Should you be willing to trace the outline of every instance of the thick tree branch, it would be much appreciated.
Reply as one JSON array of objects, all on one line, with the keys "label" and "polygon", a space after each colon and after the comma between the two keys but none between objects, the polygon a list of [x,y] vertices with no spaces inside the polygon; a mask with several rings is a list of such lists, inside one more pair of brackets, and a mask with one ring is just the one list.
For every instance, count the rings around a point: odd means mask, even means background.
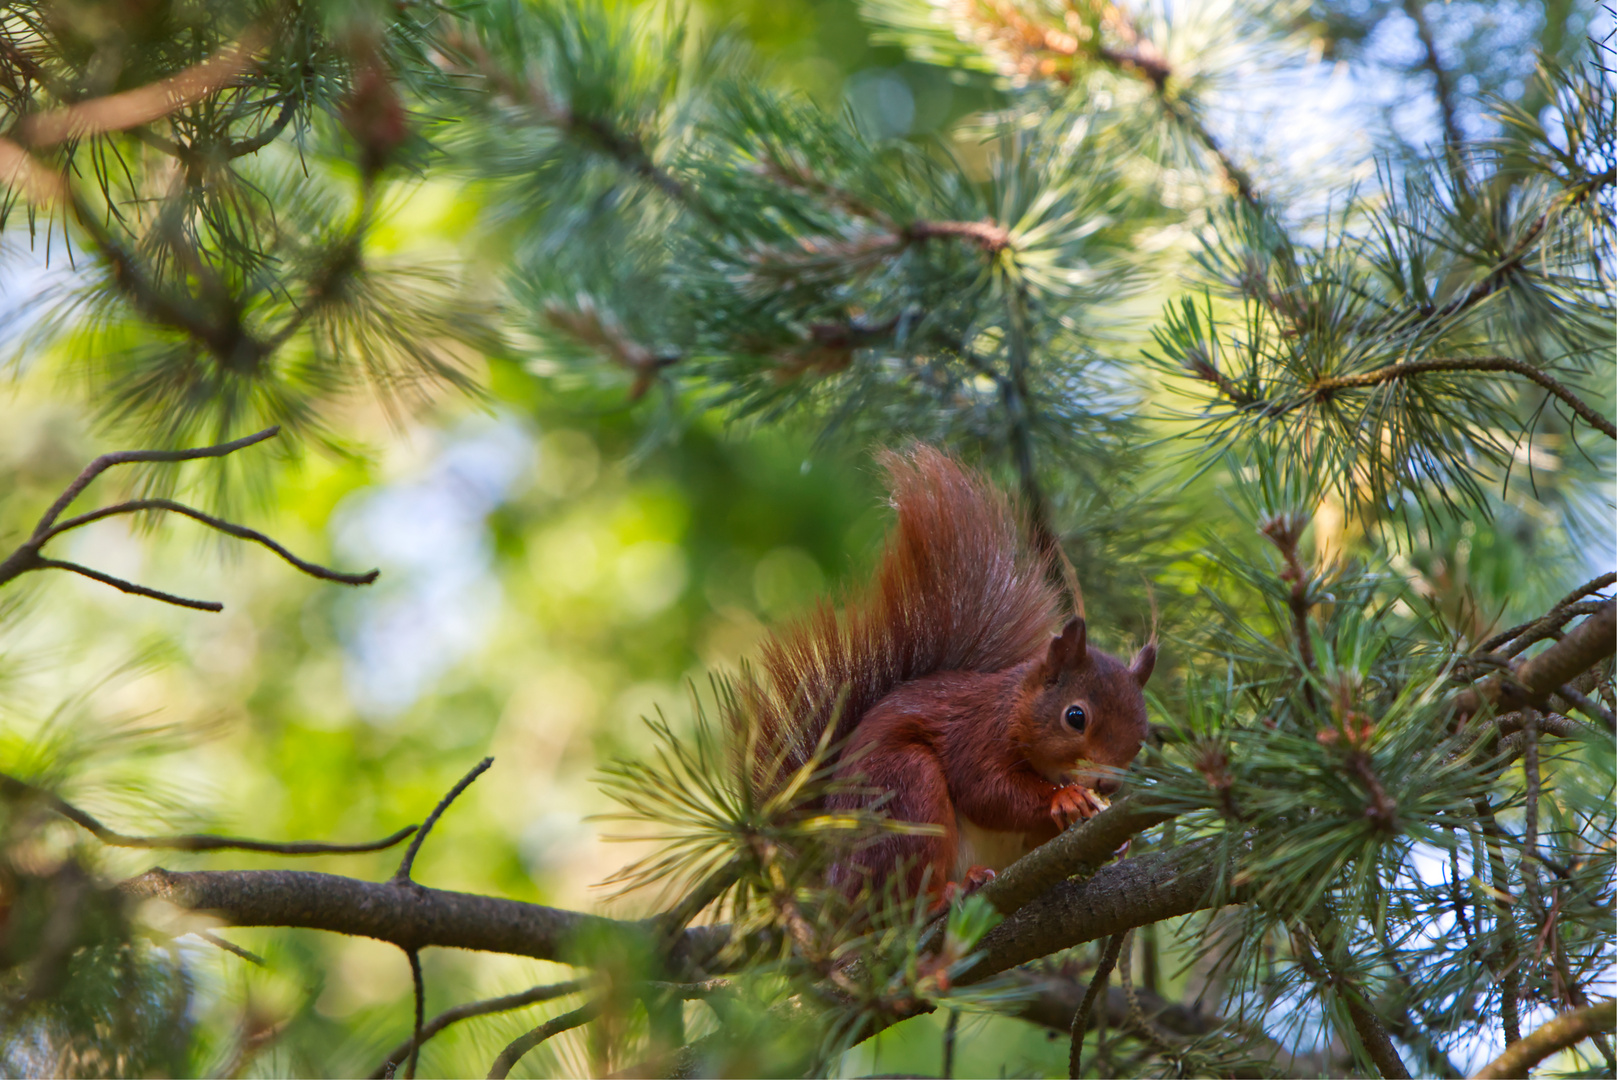
[{"label": "thick tree branch", "polygon": [[[1216,844],[1199,842],[1105,866],[1086,879],[1063,880],[990,931],[982,941],[983,957],[955,982],[966,986],[1070,946],[1213,906],[1213,887],[1217,877]],[[1084,830],[1079,825],[1051,844]],[[1085,824],[1099,822],[1104,813]]]},{"label": "thick tree branch", "polygon": [[[581,942],[655,932],[652,924],[617,920],[507,899],[433,889],[412,883],[370,882],[332,874],[300,871],[206,871],[176,872],[155,868],[119,886],[131,899],[160,899],[189,910],[211,913],[227,925],[298,927],[373,938],[407,949],[444,947],[493,952],[571,963],[589,961]],[[726,927],[688,928],[665,955],[673,970],[708,959],[729,938]]]},{"label": "thick tree branch", "polygon": [[1617,1002],[1608,999],[1558,1016],[1510,1046],[1504,1053],[1473,1075],[1473,1080],[1507,1080],[1527,1076],[1534,1065],[1555,1053],[1567,1048],[1588,1037],[1617,1030]]},{"label": "thick tree branch", "polygon": [[1003,914],[1011,915],[1072,875],[1090,872],[1109,861],[1120,846],[1132,836],[1167,820],[1175,815],[1153,802],[1148,794],[1134,794],[1120,800],[1101,813],[1066,830],[1054,839],[1028,853],[983,887],[980,894]]}]

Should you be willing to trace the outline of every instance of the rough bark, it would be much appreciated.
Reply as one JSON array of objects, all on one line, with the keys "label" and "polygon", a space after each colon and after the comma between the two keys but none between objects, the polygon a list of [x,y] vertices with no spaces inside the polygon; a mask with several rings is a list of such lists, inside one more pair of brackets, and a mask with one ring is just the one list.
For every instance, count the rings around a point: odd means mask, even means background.
[{"label": "rough bark", "polygon": [[[413,950],[430,947],[461,948],[567,962],[587,962],[590,942],[611,935],[652,934],[651,924],[621,921],[524,902],[428,888],[411,883],[369,882],[337,875],[303,871],[211,871],[177,872],[156,868],[123,883],[122,892],[134,899],[160,899],[185,909],[212,914],[229,925],[298,927],[373,938]],[[678,965],[709,956],[729,935],[724,928],[699,927],[686,930],[668,958]]]},{"label": "rough bark", "polygon": [[1507,1080],[1528,1075],[1532,1067],[1549,1056],[1595,1034],[1612,1032],[1617,1026],[1617,1002],[1608,999],[1558,1016],[1510,1046],[1501,1055],[1475,1074],[1472,1080]]},{"label": "rough bark", "polygon": [[977,982],[1026,962],[1074,945],[1213,906],[1212,888],[1216,879],[1215,846],[1201,842],[1103,867],[1085,880],[1064,880],[991,931],[982,941],[983,958],[956,981],[963,985]]},{"label": "rough bark", "polygon": [[981,894],[1003,914],[1010,915],[1074,874],[1084,873],[1109,861],[1119,847],[1137,833],[1169,819],[1173,814],[1158,807],[1145,795],[1136,794],[1120,800],[1107,810],[1072,828],[1021,858],[981,890]]},{"label": "rough bark", "polygon": [[1494,675],[1482,680],[1456,697],[1456,714],[1462,718],[1472,716],[1488,703],[1501,712],[1530,707],[1544,709],[1550,707],[1549,696],[1558,688],[1617,651],[1617,601],[1607,601],[1593,614],[1566,633],[1562,639],[1535,656],[1512,666],[1510,676]]}]

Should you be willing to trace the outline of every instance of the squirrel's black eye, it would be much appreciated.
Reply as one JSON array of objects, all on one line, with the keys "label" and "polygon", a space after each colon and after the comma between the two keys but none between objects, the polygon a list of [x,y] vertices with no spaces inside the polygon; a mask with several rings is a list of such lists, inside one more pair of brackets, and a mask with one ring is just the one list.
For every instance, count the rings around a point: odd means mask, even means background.
[{"label": "squirrel's black eye", "polygon": [[1086,717],[1083,708],[1077,705],[1070,705],[1064,715],[1065,723],[1074,730],[1081,733],[1084,729]]}]

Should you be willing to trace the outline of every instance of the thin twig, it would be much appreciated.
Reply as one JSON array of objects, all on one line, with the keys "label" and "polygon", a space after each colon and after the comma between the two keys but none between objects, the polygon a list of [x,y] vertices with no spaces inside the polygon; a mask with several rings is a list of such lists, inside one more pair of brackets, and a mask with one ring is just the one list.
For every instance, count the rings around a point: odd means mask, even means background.
[{"label": "thin twig", "polygon": [[1278,416],[1310,404],[1327,399],[1340,390],[1374,387],[1415,375],[1437,372],[1507,372],[1519,375],[1537,384],[1567,405],[1578,417],[1610,438],[1617,439],[1617,427],[1551,375],[1532,365],[1512,357],[1488,356],[1476,357],[1439,358],[1390,364],[1368,372],[1323,378],[1307,386],[1293,400],[1273,403],[1265,410],[1267,415]]},{"label": "thin twig", "polygon": [[191,931],[198,937],[221,950],[232,954],[248,962],[260,967],[267,967],[266,961],[257,954],[206,930]]},{"label": "thin twig", "polygon": [[1593,719],[1602,721],[1610,728],[1617,732],[1617,715],[1566,683],[1553,692],[1558,695]]},{"label": "thin twig", "polygon": [[1116,963],[1128,931],[1122,931],[1111,936],[1084,997],[1074,1015],[1071,1032],[1071,1040],[1069,1056],[1069,1077],[1075,1080],[1081,1075],[1081,1054],[1083,1041],[1087,1026],[1087,1019],[1095,1000],[1104,989],[1111,971]]},{"label": "thin twig", "polygon": [[1539,728],[1537,711],[1530,708],[1523,710],[1523,746],[1522,767],[1525,792],[1524,819],[1524,833],[1518,868],[1528,900],[1536,917],[1543,921],[1545,914],[1539,890],[1538,869],[1533,864],[1538,854],[1539,806],[1541,794],[1541,782],[1539,752]]},{"label": "thin twig", "polygon": [[1499,955],[1502,971],[1500,1016],[1507,1048],[1521,1039],[1519,1002],[1521,985],[1517,931],[1511,905],[1509,873],[1503,850],[1503,834],[1485,793],[1473,801],[1487,848],[1490,880],[1496,913],[1496,931],[1499,937]]},{"label": "thin twig", "polygon": [[424,1002],[425,996],[424,979],[418,949],[405,950],[411,970],[414,999],[414,1022],[409,1054],[405,1072],[405,1080],[414,1080],[418,1063],[420,1048],[424,1040],[422,1035],[425,1018]]},{"label": "thin twig", "polygon": [[97,476],[116,465],[135,463],[168,463],[224,456],[273,437],[281,429],[272,427],[234,441],[196,449],[169,451],[124,451],[101,455],[91,462],[43,514],[30,537],[0,562],[0,586],[30,571],[54,569],[75,573],[128,593],[195,610],[218,612],[224,607],[217,602],[192,599],[141,585],[71,561],[46,558],[40,553],[44,545],[61,534],[106,518],[145,511],[162,510],[190,517],[228,535],[263,545],[303,572],[318,579],[353,585],[371,584],[380,573],[374,570],[361,574],[346,574],[299,558],[265,534],[223,520],[172,500],[158,499],[131,500],[58,521],[62,514]]},{"label": "thin twig", "polygon": [[495,1060],[488,1074],[489,1080],[504,1080],[513,1066],[527,1053],[553,1036],[590,1022],[598,1015],[602,1006],[598,1000],[586,1004],[573,1011],[554,1018],[526,1033],[510,1043]]},{"label": "thin twig", "polygon": [[380,840],[355,844],[336,844],[309,842],[273,842],[207,834],[185,834],[173,836],[128,836],[109,829],[92,816],[51,792],[8,775],[0,773],[0,796],[10,799],[37,798],[58,814],[83,828],[108,846],[197,852],[223,850],[238,850],[287,855],[356,854],[378,851],[394,846],[416,831],[416,825],[407,826]]},{"label": "thin twig", "polygon": [[[1486,654],[1511,641],[1513,650],[1506,655],[1515,655],[1531,644],[1559,628],[1567,619],[1559,617],[1564,613],[1589,614],[1593,610],[1585,610],[1579,602],[1583,597],[1601,592],[1617,583],[1617,572],[1607,572],[1583,584],[1569,593],[1559,601],[1544,615],[1494,637],[1485,642],[1474,651],[1479,654]],[[1525,642],[1515,640],[1525,636],[1531,638]]]},{"label": "thin twig", "polygon": [[390,1069],[405,1061],[416,1049],[450,1026],[462,1020],[493,1013],[509,1011],[577,993],[588,984],[583,980],[573,980],[567,982],[537,986],[515,994],[467,1003],[444,1011],[422,1026],[417,1033],[393,1049],[371,1075],[369,1080],[383,1080]]},{"label": "thin twig", "polygon": [[1463,136],[1459,128],[1454,102],[1454,92],[1450,73],[1442,66],[1433,33],[1424,11],[1423,0],[1404,0],[1405,12],[1413,21],[1425,55],[1423,65],[1434,77],[1436,95],[1442,120],[1445,148],[1455,179],[1463,189],[1468,181],[1462,156]]},{"label": "thin twig", "polygon": [[164,510],[196,520],[230,536],[259,543],[305,574],[319,579],[354,585],[372,584],[380,574],[378,570],[355,574],[341,572],[301,559],[263,533],[228,522],[185,505],[168,499],[141,499],[117,504],[76,516],[53,526],[39,542],[43,543],[65,532],[111,516],[154,510]]},{"label": "thin twig", "polygon": [[1309,620],[1312,603],[1310,596],[1311,576],[1298,555],[1298,544],[1308,520],[1301,514],[1278,514],[1262,524],[1260,531],[1278,548],[1286,566],[1280,575],[1281,580],[1290,583],[1287,601],[1292,617],[1292,630],[1304,670],[1303,686],[1305,698],[1311,710],[1317,707],[1311,680],[1315,671],[1315,658]]},{"label": "thin twig", "polygon": [[493,757],[485,757],[464,776],[444,797],[428,817],[414,837],[392,879],[396,883],[409,883],[414,860],[429,832],[449,806],[465,789],[493,764]]},{"label": "thin twig", "polygon": [[1362,1045],[1385,1080],[1409,1080],[1409,1073],[1380,1020],[1365,1002],[1361,989],[1334,968],[1325,957],[1323,947],[1316,956],[1307,935],[1300,930],[1293,935],[1297,959],[1308,975],[1318,984],[1330,986],[1344,1005]]},{"label": "thin twig", "polygon": [[201,448],[169,451],[125,451],[103,454],[90,463],[47,511],[36,527],[33,537],[41,537],[90,482],[109,468],[122,464],[139,463],[172,463],[224,456],[276,436],[281,431],[279,426],[272,427],[230,442]]},{"label": "thin twig", "polygon": [[113,587],[127,594],[140,596],[191,609],[217,613],[223,610],[223,603],[192,599],[150,588],[73,562],[35,557],[22,570],[56,569],[72,572]]}]

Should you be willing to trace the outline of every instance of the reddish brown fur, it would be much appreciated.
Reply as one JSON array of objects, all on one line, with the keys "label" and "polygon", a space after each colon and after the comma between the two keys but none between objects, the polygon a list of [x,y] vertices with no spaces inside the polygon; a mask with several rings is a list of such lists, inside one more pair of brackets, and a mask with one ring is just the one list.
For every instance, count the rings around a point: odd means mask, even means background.
[{"label": "reddish brown fur", "polygon": [[[1060,605],[1043,557],[1028,549],[1017,512],[993,486],[934,449],[919,446],[907,456],[884,455],[898,518],[873,585],[840,608],[827,604],[771,639],[762,652],[763,677],[745,683],[742,698],[758,721],[757,778],[768,786],[806,764],[843,699],[834,740],[843,746],[838,772],[888,794],[881,808],[892,819],[942,825],[943,837],[889,836],[861,852],[837,877],[855,868],[880,880],[902,863],[912,893],[929,869],[933,889],[953,877],[959,837],[956,815],[981,828],[1024,835],[1034,843],[1049,839],[1082,802],[1071,780],[1100,791],[1115,790],[1116,780],[1091,772],[1074,773],[1081,762],[1121,769],[1131,763],[1147,730],[1141,690],[1155,657],[1149,644],[1128,668],[1106,653],[1087,649],[1082,620],[1071,620],[1059,637],[1051,637]],[[1075,702],[1086,711],[1085,730],[1076,733],[1062,718]],[[877,797],[842,795],[830,802],[846,808]]]}]

